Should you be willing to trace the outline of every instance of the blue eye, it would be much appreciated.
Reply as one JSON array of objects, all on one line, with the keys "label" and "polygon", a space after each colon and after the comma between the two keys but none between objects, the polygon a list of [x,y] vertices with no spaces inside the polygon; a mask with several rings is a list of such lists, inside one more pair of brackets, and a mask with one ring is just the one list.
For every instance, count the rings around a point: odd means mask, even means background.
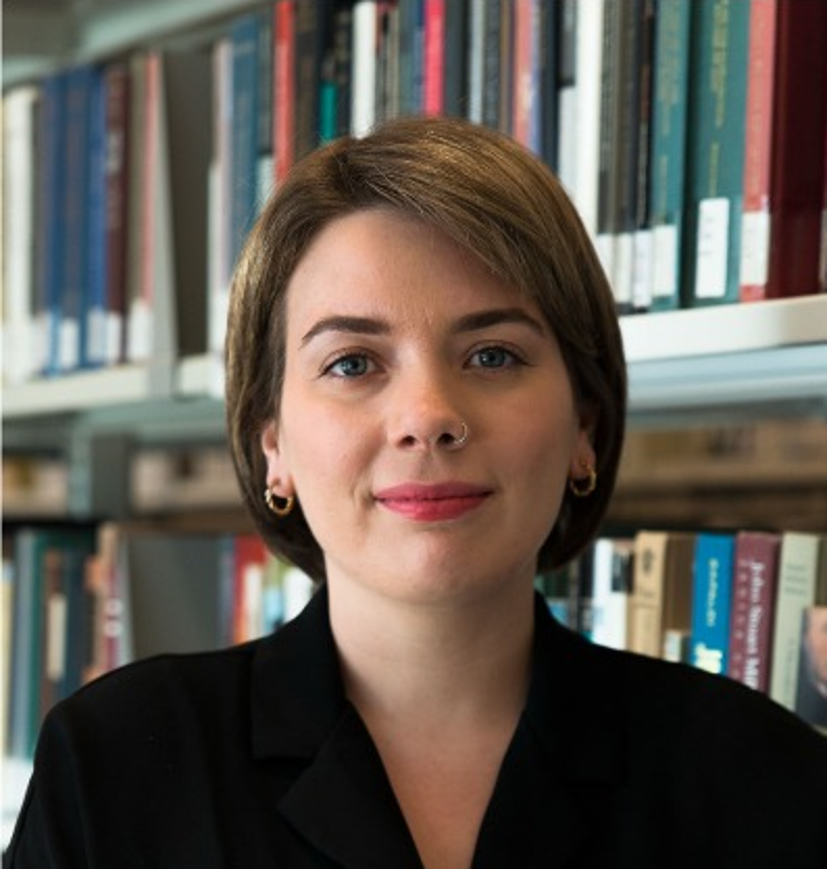
[{"label": "blue eye", "polygon": [[487,347],[476,352],[472,358],[476,360],[476,364],[483,368],[500,368],[513,365],[517,360],[514,354],[500,347]]},{"label": "blue eye", "polygon": [[330,365],[327,371],[333,375],[344,378],[353,378],[368,374],[370,364],[368,359],[365,355],[349,354],[338,359]]}]

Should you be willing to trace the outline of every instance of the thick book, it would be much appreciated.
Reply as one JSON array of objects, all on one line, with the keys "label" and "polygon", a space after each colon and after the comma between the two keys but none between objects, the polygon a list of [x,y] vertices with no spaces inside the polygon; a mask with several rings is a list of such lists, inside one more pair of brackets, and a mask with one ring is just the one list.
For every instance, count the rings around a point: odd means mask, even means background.
[{"label": "thick book", "polygon": [[689,97],[686,237],[683,255],[683,304],[688,307],[736,302],[739,297],[741,225],[743,198],[743,160],[745,135],[750,3],[727,0],[692,3],[691,80]]},{"label": "thick book", "polygon": [[764,0],[753,4],[750,38],[750,67],[747,100],[747,130],[744,159],[744,203],[740,273],[740,299],[744,301],[819,293],[819,266],[824,180],[823,141],[827,111],[827,5],[821,0]]},{"label": "thick book", "polygon": [[694,557],[692,602],[691,663],[701,669],[718,674],[727,673],[731,617],[734,564],[735,536],[729,533],[699,532],[697,536]]},{"label": "thick book", "polygon": [[207,316],[208,202],[212,123],[211,106],[211,65],[208,50],[170,49],[149,51],[135,71],[133,86],[140,81],[142,125],[135,130],[133,157],[136,187],[130,190],[130,201],[138,200],[130,218],[138,221],[132,237],[134,273],[129,302],[127,332],[128,361],[149,363],[169,379],[177,356],[205,352],[208,340]]},{"label": "thick book", "polygon": [[631,651],[655,657],[663,657],[665,639],[678,633],[690,634],[691,625],[695,533],[666,530],[641,530],[635,536],[633,581],[628,614],[628,647]]},{"label": "thick book", "polygon": [[727,673],[729,677],[765,694],[769,692],[769,679],[781,533],[744,530],[736,534],[730,634]]},{"label": "thick book", "polygon": [[192,652],[218,648],[226,642],[226,608],[233,577],[226,572],[226,536],[133,527],[124,530],[119,539],[120,555],[125,575],[124,617],[127,621],[131,646],[127,652],[129,659],[135,660],[166,652]]}]

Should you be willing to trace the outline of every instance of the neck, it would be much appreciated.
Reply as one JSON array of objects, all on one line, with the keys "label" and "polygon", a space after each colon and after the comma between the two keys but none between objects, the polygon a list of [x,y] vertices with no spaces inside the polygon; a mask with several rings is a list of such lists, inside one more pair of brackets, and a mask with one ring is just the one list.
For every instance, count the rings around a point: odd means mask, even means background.
[{"label": "neck", "polygon": [[453,723],[462,728],[468,722],[492,722],[500,717],[516,718],[524,703],[529,676],[534,620],[531,584],[516,584],[502,592],[452,603],[426,604],[394,600],[368,589],[330,583],[331,624],[341,657],[346,689],[351,700],[367,721],[402,719],[410,726],[412,721],[442,729]]}]

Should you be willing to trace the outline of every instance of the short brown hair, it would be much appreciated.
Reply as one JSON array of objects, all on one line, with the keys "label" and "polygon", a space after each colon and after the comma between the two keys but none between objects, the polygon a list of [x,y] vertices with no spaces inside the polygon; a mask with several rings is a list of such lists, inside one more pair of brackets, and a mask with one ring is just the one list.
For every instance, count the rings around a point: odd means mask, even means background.
[{"label": "short brown hair", "polygon": [[592,402],[598,412],[593,438],[599,476],[597,491],[582,499],[567,493],[557,521],[539,552],[538,571],[563,565],[584,548],[599,529],[614,487],[625,429],[627,378],[620,331],[613,296],[586,230],[558,179],[539,159],[510,138],[491,129],[454,118],[415,116],[389,121],[362,138],[344,137],[317,149],[298,164],[264,208],[244,246],[233,276],[226,339],[226,407],[230,444],[245,503],[269,548],[318,580],[325,579],[324,557],[298,505],[288,517],[276,519],[265,506],[266,466],[260,442],[261,432],[279,410],[285,362],[285,302],[288,283],[309,244],[330,221],[357,211],[379,207],[392,208],[440,229],[483,261],[495,273],[530,296],[539,305],[561,348],[577,399]]}]

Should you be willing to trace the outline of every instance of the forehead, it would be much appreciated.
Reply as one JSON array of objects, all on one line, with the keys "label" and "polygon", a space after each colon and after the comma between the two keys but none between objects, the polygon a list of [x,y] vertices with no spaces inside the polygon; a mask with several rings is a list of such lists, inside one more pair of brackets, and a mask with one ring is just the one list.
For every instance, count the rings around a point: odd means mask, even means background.
[{"label": "forehead", "polygon": [[479,257],[435,226],[389,209],[372,209],[358,212],[336,219],[321,230],[305,252],[287,285],[288,322],[329,309],[347,311],[368,306],[378,314],[396,312],[418,317],[442,311],[499,305],[520,306],[539,316],[537,305],[514,286],[496,274]]}]

